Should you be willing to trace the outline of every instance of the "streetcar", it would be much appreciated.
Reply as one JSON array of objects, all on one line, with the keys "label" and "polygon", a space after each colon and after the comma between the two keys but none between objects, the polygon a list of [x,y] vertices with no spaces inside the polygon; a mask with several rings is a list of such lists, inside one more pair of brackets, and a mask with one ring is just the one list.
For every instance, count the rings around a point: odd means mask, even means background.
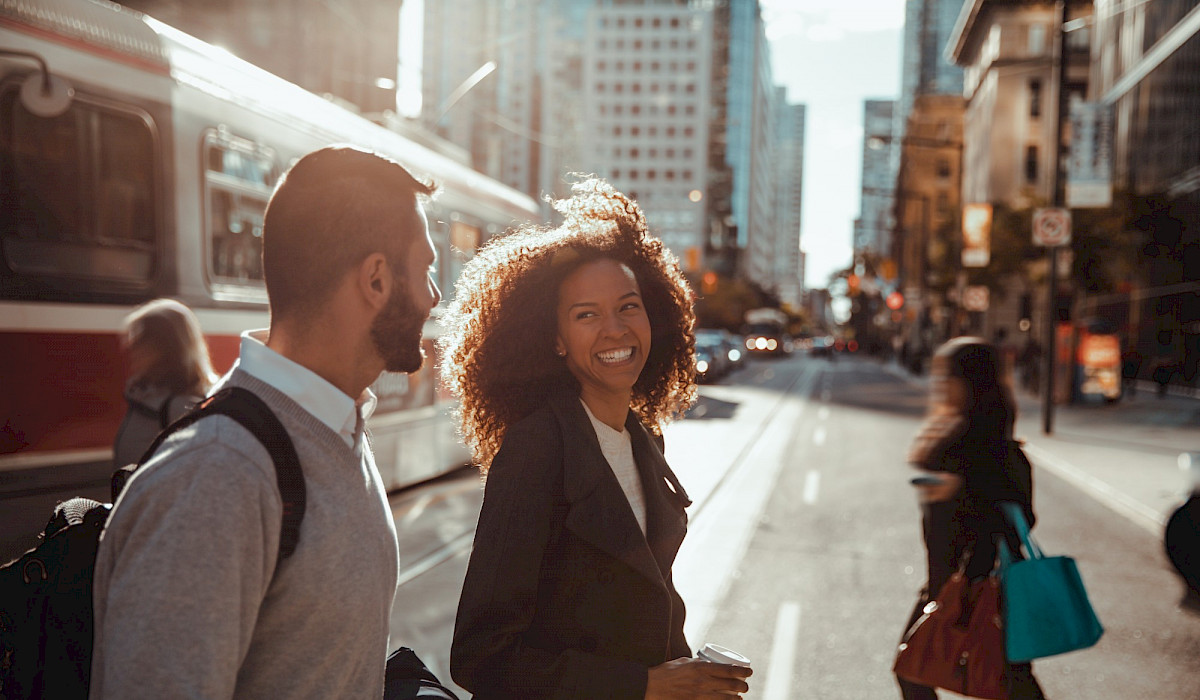
[{"label": "streetcar", "polygon": [[[218,372],[229,368],[237,356],[241,331],[267,326],[267,301],[260,263],[262,214],[277,177],[303,154],[332,143],[350,143],[386,154],[440,185],[441,193],[427,208],[431,234],[438,249],[438,284],[448,296],[465,257],[490,237],[542,216],[538,201],[472,170],[447,148],[388,129],[148,16],[88,0],[0,3],[0,480],[14,483],[30,470],[53,469],[63,474],[98,473],[111,465],[111,444],[124,412],[124,369],[118,334],[124,316],[139,304],[157,297],[176,298],[196,310]],[[425,328],[426,367],[411,375],[386,373],[372,386],[380,401],[369,425],[380,471],[389,490],[405,488],[454,470],[469,458],[450,421],[451,397],[437,387],[435,340],[439,333],[437,308]]]}]

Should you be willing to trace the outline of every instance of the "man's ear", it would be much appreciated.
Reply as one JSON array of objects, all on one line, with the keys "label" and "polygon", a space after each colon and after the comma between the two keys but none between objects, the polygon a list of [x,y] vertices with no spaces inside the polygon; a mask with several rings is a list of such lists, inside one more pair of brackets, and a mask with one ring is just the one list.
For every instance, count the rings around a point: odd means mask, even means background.
[{"label": "man's ear", "polygon": [[356,269],[356,287],[363,299],[368,305],[377,310],[383,308],[390,297],[395,280],[392,270],[385,256],[381,253],[372,253],[365,258]]}]

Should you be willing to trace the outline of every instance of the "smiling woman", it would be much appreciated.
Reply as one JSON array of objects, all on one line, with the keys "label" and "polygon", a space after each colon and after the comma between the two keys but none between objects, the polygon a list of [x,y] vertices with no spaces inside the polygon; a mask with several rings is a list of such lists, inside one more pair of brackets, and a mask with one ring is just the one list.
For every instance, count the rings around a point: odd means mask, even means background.
[{"label": "smiling woman", "polygon": [[461,403],[461,428],[488,480],[455,626],[450,668],[455,682],[478,697],[669,698],[744,693],[749,669],[694,659],[683,633],[684,605],[674,586],[671,567],[686,530],[688,497],[662,455],[661,425],[687,408],[694,398],[692,295],[672,255],[647,231],[645,219],[636,204],[599,179],[576,184],[573,198],[554,203],[565,220],[558,228],[527,228],[488,243],[464,268],[453,304],[443,318],[443,379]]}]

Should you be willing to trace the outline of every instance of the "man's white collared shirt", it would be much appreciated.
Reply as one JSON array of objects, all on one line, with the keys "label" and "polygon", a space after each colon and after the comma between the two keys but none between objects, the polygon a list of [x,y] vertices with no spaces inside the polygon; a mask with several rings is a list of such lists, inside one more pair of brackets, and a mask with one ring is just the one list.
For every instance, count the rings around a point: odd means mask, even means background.
[{"label": "man's white collared shirt", "polygon": [[[241,337],[240,354],[232,369],[239,368],[283,393],[339,435],[348,446],[360,453],[364,444],[363,430],[366,420],[372,415],[377,403],[377,397],[367,388],[356,401],[310,369],[283,356],[266,345],[267,329],[244,331]],[[214,388],[214,392],[224,384],[223,380]]]}]

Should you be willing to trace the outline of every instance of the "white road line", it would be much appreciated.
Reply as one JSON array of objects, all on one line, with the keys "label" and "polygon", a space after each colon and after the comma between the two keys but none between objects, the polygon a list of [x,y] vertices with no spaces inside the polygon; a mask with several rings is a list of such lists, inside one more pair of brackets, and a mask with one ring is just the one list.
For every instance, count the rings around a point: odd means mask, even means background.
[{"label": "white road line", "polygon": [[777,618],[772,649],[767,672],[763,700],[786,700],[793,697],[792,679],[800,619],[800,605],[792,601],[785,601],[780,607]]},{"label": "white road line", "polygon": [[814,429],[813,436],[813,444],[819,447],[824,445],[826,441],[826,430],[824,426],[818,426]]},{"label": "white road line", "polygon": [[814,504],[818,496],[820,480],[820,472],[816,470],[810,470],[806,476],[803,494],[803,501],[807,504]]}]

